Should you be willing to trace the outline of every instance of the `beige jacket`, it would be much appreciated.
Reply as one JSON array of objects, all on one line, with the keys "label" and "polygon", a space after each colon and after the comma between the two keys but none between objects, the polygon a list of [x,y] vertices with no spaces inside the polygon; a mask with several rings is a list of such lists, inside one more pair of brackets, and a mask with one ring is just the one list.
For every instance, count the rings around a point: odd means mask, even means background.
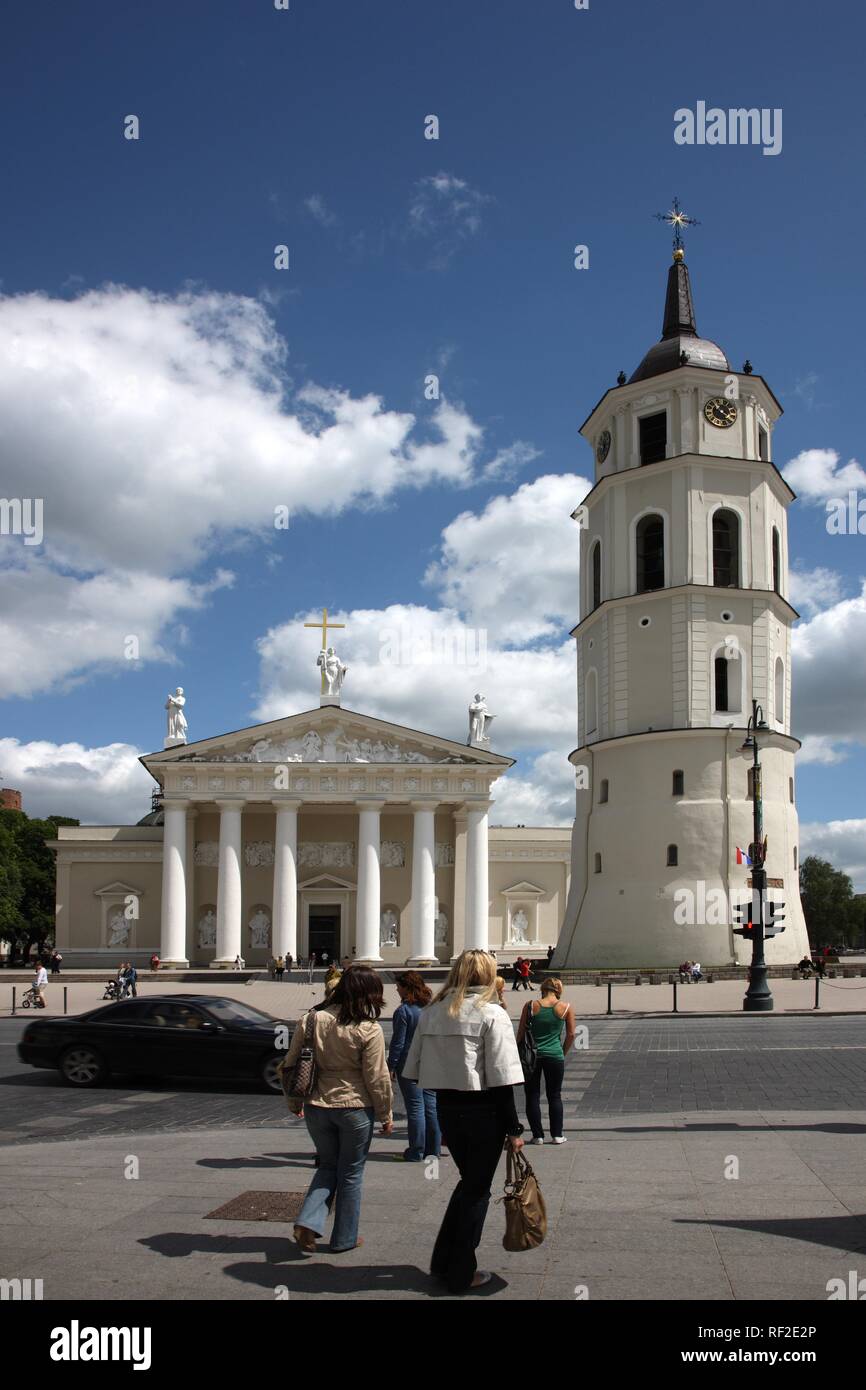
[{"label": "beige jacket", "polygon": [[[314,1013],[315,1021],[314,1035],[317,1070],[317,1083],[312,1095],[307,1103],[332,1108],[351,1108],[372,1107],[379,1123],[392,1121],[392,1086],[387,1065],[383,1030],[377,1022],[365,1021],[358,1024],[340,1025],[337,1021],[337,1008],[327,1008]],[[291,1065],[296,1061],[303,1043],[308,1015],[304,1013],[295,1028],[285,1064]]]}]

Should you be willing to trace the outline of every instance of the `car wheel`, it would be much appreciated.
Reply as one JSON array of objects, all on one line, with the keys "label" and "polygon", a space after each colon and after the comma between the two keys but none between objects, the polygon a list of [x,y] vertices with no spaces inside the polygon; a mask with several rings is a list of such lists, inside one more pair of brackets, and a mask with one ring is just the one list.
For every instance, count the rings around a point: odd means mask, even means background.
[{"label": "car wheel", "polygon": [[261,1077],[266,1087],[272,1092],[281,1093],[282,1089],[278,1070],[283,1058],[270,1054],[264,1061],[261,1070]]},{"label": "car wheel", "polygon": [[79,1045],[68,1048],[60,1058],[59,1069],[64,1082],[69,1085],[81,1088],[95,1086],[107,1077],[107,1069],[100,1055],[87,1045]]}]

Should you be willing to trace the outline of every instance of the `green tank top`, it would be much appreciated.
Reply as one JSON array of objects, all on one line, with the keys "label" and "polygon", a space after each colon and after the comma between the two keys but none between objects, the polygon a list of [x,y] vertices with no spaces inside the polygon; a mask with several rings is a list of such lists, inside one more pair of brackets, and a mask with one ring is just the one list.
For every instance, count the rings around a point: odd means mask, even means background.
[{"label": "green tank top", "polygon": [[564,1054],[561,1041],[561,1036],[564,1025],[564,1019],[557,1016],[555,1006],[541,1006],[537,1012],[531,1015],[531,1026],[539,1055],[564,1059]]}]

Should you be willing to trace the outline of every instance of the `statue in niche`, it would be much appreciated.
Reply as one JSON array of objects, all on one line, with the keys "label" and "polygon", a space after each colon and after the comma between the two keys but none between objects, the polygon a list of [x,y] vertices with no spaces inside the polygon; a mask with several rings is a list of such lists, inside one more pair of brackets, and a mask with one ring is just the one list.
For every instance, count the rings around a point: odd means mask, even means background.
[{"label": "statue in niche", "polygon": [[251,944],[253,948],[265,948],[269,946],[270,920],[268,915],[260,908],[250,920],[249,925],[251,936]]},{"label": "statue in niche", "polygon": [[165,706],[168,712],[167,725],[167,740],[179,743],[185,743],[188,725],[183,710],[186,703],[182,687],[177,687],[174,694],[169,693]]},{"label": "statue in niche", "polygon": [[120,946],[124,947],[129,946],[130,924],[125,916],[123,908],[117,907],[110,912],[108,919],[109,936],[108,947]]},{"label": "statue in niche", "polygon": [[348,667],[338,657],[334,648],[331,646],[321,650],[317,659],[317,666],[322,670],[324,682],[324,693],[329,696],[339,696]]},{"label": "statue in niche", "polygon": [[529,924],[527,915],[521,907],[511,918],[511,940],[513,944],[529,945]]},{"label": "statue in niche", "polygon": [[489,728],[494,717],[489,711],[484,694],[477,693],[469,707],[469,736],[467,742],[470,746],[488,746],[490,741],[489,736]]},{"label": "statue in niche", "polygon": [[397,947],[399,943],[399,921],[398,914],[392,909],[386,909],[382,914],[380,922],[380,946]]},{"label": "statue in niche", "polygon": [[215,947],[217,926],[215,911],[210,907],[198,923],[198,944],[200,948]]},{"label": "statue in niche", "polygon": [[440,909],[435,918],[435,923],[434,942],[436,946],[447,946],[448,934],[448,918],[444,911]]}]

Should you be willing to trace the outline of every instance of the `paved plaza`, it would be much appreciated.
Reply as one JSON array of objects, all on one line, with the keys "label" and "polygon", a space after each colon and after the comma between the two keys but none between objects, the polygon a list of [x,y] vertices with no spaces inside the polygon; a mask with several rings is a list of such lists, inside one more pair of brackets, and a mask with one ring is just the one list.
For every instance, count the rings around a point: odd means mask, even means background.
[{"label": "paved plaza", "polygon": [[[598,1018],[588,1021],[587,1047],[571,1052],[565,1074],[566,1145],[528,1149],[548,1203],[550,1234],[540,1249],[520,1255],[502,1250],[503,1209],[492,1203],[478,1259],[498,1276],[478,1298],[536,1300],[645,1298],[827,1300],[827,1280],[866,1274],[866,1187],[862,1158],[866,1121],[866,1027],[861,1016]],[[304,1192],[312,1171],[312,1148],[304,1124],[285,1115],[282,1100],[240,1083],[154,1082],[144,1089],[120,1077],[88,1093],[62,1087],[53,1074],[20,1066],[14,1047],[27,1019],[0,1019],[0,1087],[3,1095],[0,1164],[4,1276],[43,1278],[46,1299],[445,1298],[427,1276],[425,1261],[457,1175],[446,1157],[436,1170],[398,1161],[406,1136],[398,1096],[394,1136],[375,1139],[366,1170],[361,1251],[304,1258],[292,1243],[287,1223],[214,1220],[207,1214],[247,1191]]]}]

